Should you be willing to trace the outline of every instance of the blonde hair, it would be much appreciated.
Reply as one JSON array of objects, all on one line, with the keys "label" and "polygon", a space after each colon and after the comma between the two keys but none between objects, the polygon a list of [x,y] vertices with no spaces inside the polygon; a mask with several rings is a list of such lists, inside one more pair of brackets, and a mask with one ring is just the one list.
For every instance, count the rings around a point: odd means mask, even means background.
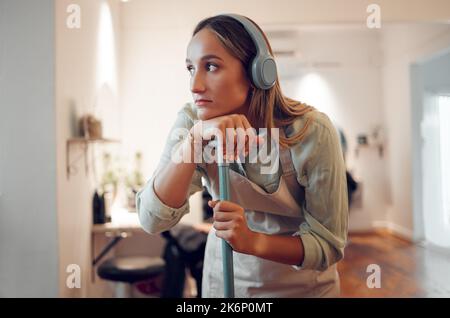
[{"label": "blonde hair", "polygon": [[[258,123],[258,126],[267,128],[269,133],[271,128],[278,128],[282,129],[291,124],[300,116],[302,116],[314,110],[314,107],[308,105],[284,96],[277,77],[275,85],[271,88],[267,90],[258,89],[252,85],[248,95],[249,103],[248,117],[254,122]],[[219,15],[201,20],[194,30],[193,35],[206,28],[213,32],[221,42],[226,49],[235,57],[240,60],[242,64],[247,71],[247,78],[249,73],[250,62],[256,54],[256,48],[253,41],[250,36],[241,24],[231,17],[224,15]],[[290,137],[285,137],[280,134],[280,146],[285,147],[290,147],[303,139],[306,134],[311,121],[313,117],[308,117],[304,126],[299,133]],[[267,44],[268,48],[273,57],[272,49],[265,34],[256,23],[249,19],[261,32]]]}]

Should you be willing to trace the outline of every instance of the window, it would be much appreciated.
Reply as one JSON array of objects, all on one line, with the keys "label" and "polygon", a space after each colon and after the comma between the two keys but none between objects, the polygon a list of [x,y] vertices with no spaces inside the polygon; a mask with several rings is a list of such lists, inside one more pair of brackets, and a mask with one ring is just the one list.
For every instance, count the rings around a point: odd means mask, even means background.
[{"label": "window", "polygon": [[446,226],[450,226],[450,96],[439,96],[438,103],[439,112],[440,140],[440,148],[441,177],[442,187],[441,185],[442,196],[442,200],[444,223]]}]

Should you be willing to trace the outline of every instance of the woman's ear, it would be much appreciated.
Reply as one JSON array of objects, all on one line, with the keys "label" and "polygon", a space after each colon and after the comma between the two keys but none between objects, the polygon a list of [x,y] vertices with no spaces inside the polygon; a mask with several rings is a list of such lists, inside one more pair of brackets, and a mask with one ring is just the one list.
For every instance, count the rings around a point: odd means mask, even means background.
[{"label": "woman's ear", "polygon": [[250,85],[248,93],[248,97],[250,98],[252,97],[254,93],[256,88],[255,87],[251,82]]}]

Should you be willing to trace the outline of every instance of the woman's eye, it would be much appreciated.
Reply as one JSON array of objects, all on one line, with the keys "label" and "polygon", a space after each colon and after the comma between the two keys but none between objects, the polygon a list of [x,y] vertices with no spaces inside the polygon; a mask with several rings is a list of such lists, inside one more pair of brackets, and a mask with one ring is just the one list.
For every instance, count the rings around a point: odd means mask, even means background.
[{"label": "woman's eye", "polygon": [[208,71],[215,71],[217,69],[217,65],[211,63],[207,63],[206,67]]},{"label": "woman's eye", "polygon": [[188,72],[192,75],[194,70],[192,66],[187,66],[187,68]]}]

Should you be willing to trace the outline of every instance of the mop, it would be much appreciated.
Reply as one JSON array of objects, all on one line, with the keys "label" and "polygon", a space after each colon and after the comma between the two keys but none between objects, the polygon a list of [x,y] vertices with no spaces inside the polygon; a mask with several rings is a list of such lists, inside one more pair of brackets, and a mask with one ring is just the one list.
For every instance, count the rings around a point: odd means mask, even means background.
[{"label": "mop", "polygon": [[[222,257],[223,267],[224,289],[224,298],[234,298],[234,282],[233,259],[233,253],[232,248],[226,240],[222,239]],[[218,161],[219,183],[219,198],[221,201],[230,199],[229,190],[230,183],[229,180],[229,163],[223,159],[223,149],[219,149],[218,150]],[[223,148],[220,144],[224,144],[219,142],[219,147],[219,148]]]}]

